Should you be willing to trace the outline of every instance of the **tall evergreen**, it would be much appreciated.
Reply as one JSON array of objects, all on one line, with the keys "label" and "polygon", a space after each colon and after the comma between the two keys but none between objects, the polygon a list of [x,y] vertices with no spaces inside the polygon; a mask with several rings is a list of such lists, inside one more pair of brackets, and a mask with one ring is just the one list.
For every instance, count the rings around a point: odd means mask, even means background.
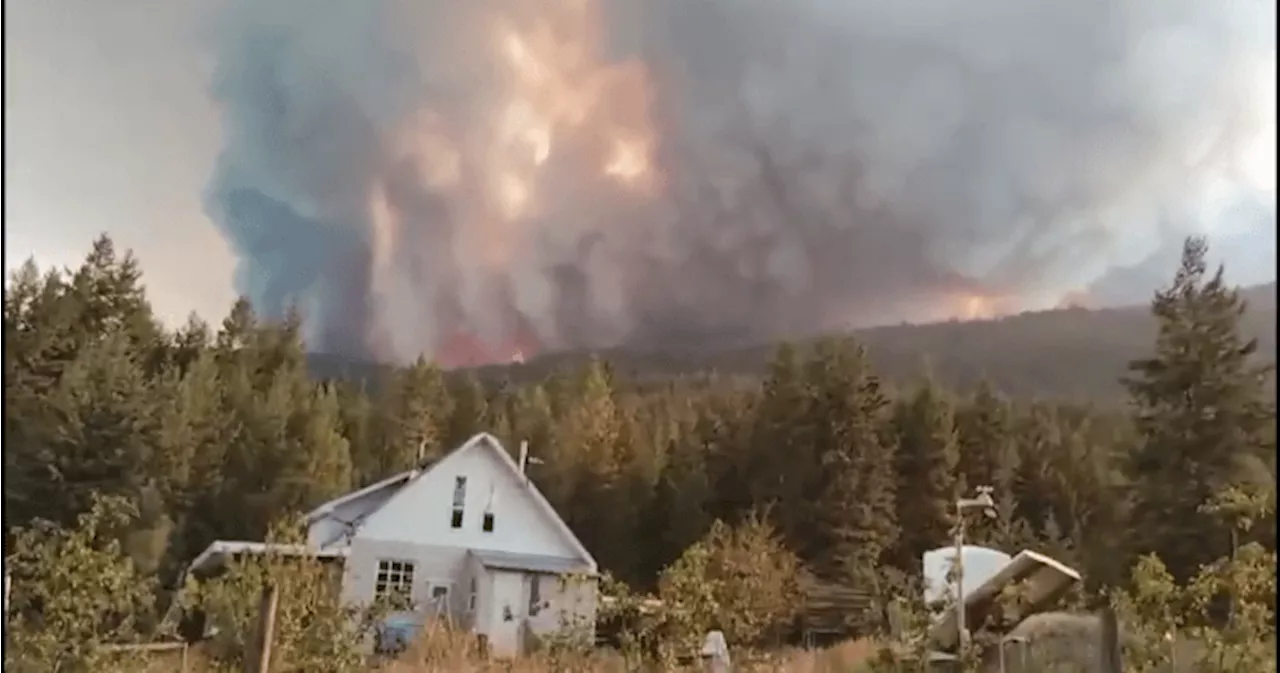
[{"label": "tall evergreen", "polygon": [[769,507],[779,532],[796,544],[807,536],[807,530],[812,520],[808,509],[821,472],[818,462],[810,383],[807,377],[804,353],[791,344],[783,343],[776,348],[763,383],[745,455],[722,464],[743,481],[742,493],[734,495],[739,507]]},{"label": "tall evergreen", "polygon": [[1188,578],[1201,564],[1223,555],[1230,532],[1199,507],[1227,485],[1249,478],[1271,479],[1265,473],[1265,457],[1274,454],[1275,404],[1267,388],[1270,369],[1256,358],[1257,343],[1241,335],[1239,324],[1246,307],[1236,290],[1226,284],[1221,266],[1210,275],[1206,264],[1207,244],[1203,238],[1188,238],[1172,285],[1156,293],[1150,308],[1159,325],[1152,356],[1132,363],[1124,382],[1130,393],[1134,425],[1139,434],[1139,443],[1124,465],[1133,495],[1131,531],[1138,552],[1157,552],[1176,577]]},{"label": "tall evergreen", "polygon": [[[414,467],[422,461],[436,458],[457,446],[447,444],[445,440],[464,441],[470,430],[473,435],[481,423],[475,419],[473,414],[484,414],[477,409],[484,397],[475,398],[476,390],[471,387],[472,381],[463,382],[467,387],[459,418],[453,419],[454,403],[439,367],[421,356],[416,362],[395,372],[380,397],[379,411],[382,436],[366,450],[368,461],[363,481],[374,481]],[[468,414],[473,415],[469,420],[461,417]]]},{"label": "tall evergreen", "polygon": [[810,558],[817,568],[856,583],[871,581],[883,554],[891,548],[898,533],[895,496],[894,449],[892,437],[885,431],[889,403],[878,377],[871,371],[864,348],[850,339],[821,341],[808,364],[807,384],[813,388],[809,415],[822,476],[819,488],[813,494],[812,542],[819,546],[810,551]]},{"label": "tall evergreen", "polygon": [[953,406],[930,376],[911,396],[896,402],[893,412],[893,427],[897,440],[895,467],[897,478],[897,518],[903,527],[894,554],[895,564],[900,568],[918,570],[924,552],[950,543],[950,533],[954,517],[954,503],[958,495],[957,482],[958,449]]},{"label": "tall evergreen", "polygon": [[989,380],[984,379],[959,409],[956,416],[959,436],[959,471],[962,476],[962,490],[969,492],[980,486],[993,486],[1004,477],[1001,471],[1008,466],[1011,455],[1014,451],[1011,421],[1012,415],[1008,400],[996,390]]}]

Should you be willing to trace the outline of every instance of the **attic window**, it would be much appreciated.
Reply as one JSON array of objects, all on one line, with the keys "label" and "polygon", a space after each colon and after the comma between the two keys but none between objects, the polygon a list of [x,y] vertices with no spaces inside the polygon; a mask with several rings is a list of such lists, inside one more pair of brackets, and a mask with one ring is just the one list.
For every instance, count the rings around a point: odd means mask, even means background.
[{"label": "attic window", "polygon": [[490,483],[490,488],[487,502],[483,513],[482,524],[482,530],[485,532],[493,532],[494,528],[494,511],[497,500],[497,491],[494,485]]},{"label": "attic window", "polygon": [[455,486],[453,496],[453,505],[451,515],[451,527],[455,529],[461,528],[463,523],[463,516],[465,500],[467,478],[464,476],[459,476],[455,478]]}]

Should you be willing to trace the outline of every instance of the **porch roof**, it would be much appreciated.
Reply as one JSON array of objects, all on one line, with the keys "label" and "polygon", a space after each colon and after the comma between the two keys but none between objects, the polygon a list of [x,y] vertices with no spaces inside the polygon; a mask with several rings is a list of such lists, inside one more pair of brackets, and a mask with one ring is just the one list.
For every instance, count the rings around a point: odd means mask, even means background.
[{"label": "porch roof", "polygon": [[188,567],[187,572],[192,573],[210,572],[224,565],[229,558],[244,555],[262,555],[273,554],[282,556],[307,557],[323,560],[344,560],[348,554],[347,548],[317,550],[302,544],[280,544],[244,541],[231,541],[217,540],[210,544]]},{"label": "porch roof", "polygon": [[472,549],[468,551],[484,567],[493,570],[508,570],[562,575],[573,573],[594,575],[590,565],[579,559],[543,555]]}]

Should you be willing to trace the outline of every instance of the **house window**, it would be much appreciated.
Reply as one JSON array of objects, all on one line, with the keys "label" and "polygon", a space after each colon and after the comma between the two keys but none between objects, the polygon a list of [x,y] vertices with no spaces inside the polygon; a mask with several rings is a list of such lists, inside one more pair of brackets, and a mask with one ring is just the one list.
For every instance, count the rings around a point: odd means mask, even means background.
[{"label": "house window", "polygon": [[472,577],[469,581],[469,592],[467,608],[468,612],[474,612],[476,609],[478,597],[478,583],[476,578]]},{"label": "house window", "polygon": [[497,492],[495,486],[491,483],[487,502],[483,513],[482,522],[482,530],[485,532],[493,532],[495,519],[494,515],[494,511],[497,499]]},{"label": "house window", "polygon": [[539,575],[535,574],[528,575],[530,584],[528,615],[535,616],[540,612],[542,605],[542,599],[540,593],[540,586]]},{"label": "house window", "polygon": [[451,527],[455,529],[462,527],[464,506],[465,502],[467,477],[463,476],[459,476],[455,478],[455,486],[453,494],[453,506],[451,516]]},{"label": "house window", "polygon": [[406,603],[411,600],[414,575],[414,563],[406,561],[379,560],[375,586],[375,599],[384,599]]},{"label": "house window", "polygon": [[431,603],[437,614],[445,614],[448,610],[449,586],[444,584],[431,586]]}]

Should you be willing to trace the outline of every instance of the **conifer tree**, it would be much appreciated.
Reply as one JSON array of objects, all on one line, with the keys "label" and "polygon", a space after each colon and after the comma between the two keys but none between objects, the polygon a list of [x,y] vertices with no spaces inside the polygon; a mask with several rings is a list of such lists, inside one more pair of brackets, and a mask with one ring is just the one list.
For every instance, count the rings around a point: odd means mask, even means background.
[{"label": "conifer tree", "polygon": [[928,377],[914,393],[894,406],[893,426],[897,439],[895,466],[897,478],[897,518],[902,530],[894,556],[895,565],[905,570],[918,571],[922,556],[926,551],[948,544],[954,516],[954,502],[958,496],[957,477],[958,450],[953,408],[934,380]]},{"label": "conifer tree", "polygon": [[489,420],[490,414],[488,397],[482,384],[473,372],[468,372],[456,384],[450,387],[449,394],[452,402],[444,440],[445,452],[449,451],[459,446],[478,433],[490,431]]},{"label": "conifer tree", "polygon": [[1244,471],[1274,452],[1275,404],[1266,387],[1270,370],[1255,359],[1257,343],[1241,335],[1239,324],[1246,308],[1237,291],[1226,284],[1221,266],[1210,275],[1206,263],[1207,244],[1203,238],[1188,238],[1172,285],[1156,293],[1151,306],[1159,326],[1152,356],[1132,363],[1126,379],[1140,441],[1125,467],[1132,489],[1133,504],[1131,528],[1138,552],[1156,552],[1176,578],[1186,579],[1201,565],[1223,555],[1230,532],[1199,507],[1226,487],[1250,476]]},{"label": "conifer tree", "polygon": [[1011,421],[1012,415],[1008,400],[994,389],[991,383],[984,379],[977,387],[969,399],[961,406],[956,415],[959,440],[959,471],[963,479],[961,490],[966,492],[980,486],[994,486],[1001,476],[1000,471],[1007,463],[1013,450]]},{"label": "conifer tree", "polygon": [[[381,397],[379,406],[382,437],[376,447],[370,447],[367,481],[375,481],[414,467],[420,461],[436,458],[455,447],[446,445],[445,441],[453,412],[453,403],[442,372],[434,363],[420,357],[416,362],[395,372]],[[460,435],[465,432],[462,419],[457,419],[458,427],[454,430]]]},{"label": "conifer tree", "polygon": [[763,384],[759,402],[755,409],[754,421],[747,453],[735,462],[734,470],[745,483],[739,507],[768,507],[781,534],[794,543],[807,536],[806,528],[811,524],[809,502],[821,473],[814,442],[811,391],[806,380],[805,358],[795,346],[784,342],[776,348]]},{"label": "conifer tree", "polygon": [[893,439],[885,432],[889,401],[881,389],[880,381],[870,369],[864,348],[849,339],[820,341],[807,365],[807,384],[813,388],[809,417],[822,476],[819,488],[813,492],[812,534],[808,539],[816,546],[807,550],[819,570],[856,583],[871,582],[882,555],[892,547],[897,535]]}]

